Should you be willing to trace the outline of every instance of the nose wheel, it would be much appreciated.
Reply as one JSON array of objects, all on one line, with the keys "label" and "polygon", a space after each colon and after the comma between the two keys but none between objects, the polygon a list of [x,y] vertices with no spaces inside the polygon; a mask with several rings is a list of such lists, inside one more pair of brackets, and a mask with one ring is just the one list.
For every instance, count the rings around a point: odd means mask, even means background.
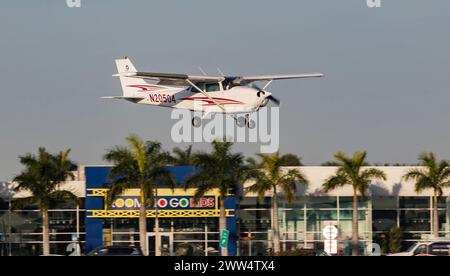
[{"label": "nose wheel", "polygon": [[201,126],[202,122],[201,118],[197,116],[195,116],[194,118],[193,116],[192,123],[191,121],[193,127],[197,128]]}]

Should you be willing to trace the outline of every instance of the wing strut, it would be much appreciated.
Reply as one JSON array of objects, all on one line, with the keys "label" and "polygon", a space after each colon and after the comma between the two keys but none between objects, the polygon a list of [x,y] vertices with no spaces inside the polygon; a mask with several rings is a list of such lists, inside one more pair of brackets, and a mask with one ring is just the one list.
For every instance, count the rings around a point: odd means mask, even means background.
[{"label": "wing strut", "polygon": [[262,90],[266,90],[266,88],[268,88],[271,84],[273,81],[274,80],[270,80],[263,88]]}]

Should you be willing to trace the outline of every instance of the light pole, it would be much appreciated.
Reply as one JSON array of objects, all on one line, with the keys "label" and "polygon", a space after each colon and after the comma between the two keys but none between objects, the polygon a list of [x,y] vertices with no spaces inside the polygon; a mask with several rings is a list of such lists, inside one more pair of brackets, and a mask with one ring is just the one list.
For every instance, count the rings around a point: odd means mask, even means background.
[{"label": "light pole", "polygon": [[12,193],[8,184],[8,193],[9,197],[8,208],[8,222],[9,226],[8,233],[8,255],[11,256],[12,256],[12,241],[11,237],[12,229]]},{"label": "light pole", "polygon": [[158,207],[158,187],[155,185],[155,208],[155,255],[157,256],[161,256],[160,240],[159,229]]}]

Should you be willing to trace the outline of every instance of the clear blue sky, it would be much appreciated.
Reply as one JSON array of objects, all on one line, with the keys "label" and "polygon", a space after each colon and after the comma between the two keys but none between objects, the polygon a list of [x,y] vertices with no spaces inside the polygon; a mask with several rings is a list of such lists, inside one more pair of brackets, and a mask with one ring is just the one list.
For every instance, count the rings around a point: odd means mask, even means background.
[{"label": "clear blue sky", "polygon": [[[107,148],[123,143],[127,134],[136,133],[146,139],[160,140],[166,148],[172,148],[170,110],[133,105],[125,102],[101,101],[100,95],[120,95],[120,84],[111,75],[115,73],[113,59],[127,55],[143,70],[199,74],[198,65],[213,74],[217,65],[230,74],[253,74],[322,72],[327,75],[325,79],[278,82],[270,88],[282,100],[281,123],[281,151],[300,154],[306,164],[318,164],[331,159],[336,151],[368,150],[370,162],[415,162],[418,152],[428,150],[437,152],[441,158],[449,158],[450,78],[450,37],[448,33],[450,0],[384,0],[381,9],[368,9],[365,0],[225,1],[156,1],[82,0],[82,9],[68,9],[64,0],[7,0],[0,3],[0,82],[1,86],[0,115],[0,179],[8,180],[21,169],[16,156],[28,152],[36,152],[40,145],[55,151],[69,147],[73,150],[72,158],[81,164],[98,164]],[[251,155],[258,150],[259,145],[238,144],[235,148]],[[205,149],[208,145],[200,144],[194,148]]]}]

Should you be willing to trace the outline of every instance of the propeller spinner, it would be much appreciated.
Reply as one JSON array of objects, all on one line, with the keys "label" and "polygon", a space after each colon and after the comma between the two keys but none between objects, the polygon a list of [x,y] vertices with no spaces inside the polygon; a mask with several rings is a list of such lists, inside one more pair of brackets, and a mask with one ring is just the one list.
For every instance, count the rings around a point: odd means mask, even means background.
[{"label": "propeller spinner", "polygon": [[257,85],[253,85],[253,89],[254,88],[258,90],[257,95],[258,97],[265,96],[265,98],[271,101],[278,106],[281,103],[279,99],[273,96],[272,93],[269,92],[264,90],[258,86]]}]

